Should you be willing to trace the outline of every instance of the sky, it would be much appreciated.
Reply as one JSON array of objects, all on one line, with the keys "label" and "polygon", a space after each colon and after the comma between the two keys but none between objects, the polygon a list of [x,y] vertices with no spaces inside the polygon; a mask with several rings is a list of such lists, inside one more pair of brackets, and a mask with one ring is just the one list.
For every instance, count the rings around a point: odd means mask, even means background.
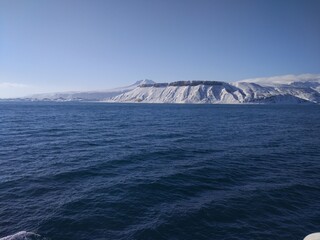
[{"label": "sky", "polygon": [[320,73],[320,0],[314,0],[0,0],[0,98],[23,96],[33,93],[78,90],[99,90],[129,85],[140,79],[151,79],[157,82],[164,82],[199,79],[203,80],[234,81],[251,78],[291,74]]}]

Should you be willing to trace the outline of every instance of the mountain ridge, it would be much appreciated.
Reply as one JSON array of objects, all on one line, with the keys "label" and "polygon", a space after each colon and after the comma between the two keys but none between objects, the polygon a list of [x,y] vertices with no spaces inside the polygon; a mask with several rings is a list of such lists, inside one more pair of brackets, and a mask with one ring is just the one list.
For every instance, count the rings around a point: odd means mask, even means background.
[{"label": "mountain ridge", "polygon": [[147,79],[143,79],[145,80],[139,80],[132,84],[127,86],[104,90],[88,91],[74,91],[62,92],[50,93],[34,94],[25,98],[26,99],[32,100],[36,100],[59,101],[102,101],[100,100],[111,98],[125,92],[127,92],[135,88],[141,84],[148,84],[155,83],[154,81]]},{"label": "mountain ridge", "polygon": [[287,75],[263,78],[246,79],[234,82],[213,81],[203,80],[189,80],[158,83],[148,79],[140,80],[128,86],[105,90],[89,91],[81,91],[35,94],[21,100],[42,101],[91,101],[114,102],[132,102],[155,103],[186,103],[235,104],[251,103],[256,104],[260,103],[267,104],[273,103],[288,104],[306,103],[315,104],[320,104],[320,74],[304,74],[300,75]]},{"label": "mountain ridge", "polygon": [[279,81],[269,82],[269,84],[261,85],[253,81],[240,81],[231,83],[216,81],[203,81],[199,80],[179,81],[167,83],[143,84],[132,90],[114,97],[105,101],[112,102],[132,102],[155,103],[199,103],[222,104],[260,103],[271,103],[294,104],[301,103],[320,104],[320,78],[307,79],[306,77],[301,81],[293,81],[295,80],[285,81],[282,85]]}]

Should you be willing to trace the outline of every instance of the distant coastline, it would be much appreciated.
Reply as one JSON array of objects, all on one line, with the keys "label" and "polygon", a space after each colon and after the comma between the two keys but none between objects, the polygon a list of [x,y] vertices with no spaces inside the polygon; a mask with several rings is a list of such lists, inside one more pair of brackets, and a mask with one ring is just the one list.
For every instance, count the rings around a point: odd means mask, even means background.
[{"label": "distant coastline", "polygon": [[267,78],[249,79],[236,82],[211,81],[207,80],[193,80],[177,81],[166,83],[158,83],[148,79],[138,81],[128,86],[105,90],[75,92],[64,92],[36,94],[20,98],[16,98],[0,99],[0,101],[45,101],[66,102],[70,101],[87,102],[151,103],[208,104],[320,104],[320,74],[304,74],[299,76],[291,75],[279,76]]}]

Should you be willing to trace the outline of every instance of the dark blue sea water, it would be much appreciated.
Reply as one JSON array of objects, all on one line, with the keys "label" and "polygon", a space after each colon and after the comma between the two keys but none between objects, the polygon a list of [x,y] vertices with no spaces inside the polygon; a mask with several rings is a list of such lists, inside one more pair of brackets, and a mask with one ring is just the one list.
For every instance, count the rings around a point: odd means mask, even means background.
[{"label": "dark blue sea water", "polygon": [[301,239],[308,234],[320,230],[320,106],[284,105],[181,105],[80,103],[0,102],[0,238],[23,230],[36,233],[51,240],[105,239],[260,239]]}]

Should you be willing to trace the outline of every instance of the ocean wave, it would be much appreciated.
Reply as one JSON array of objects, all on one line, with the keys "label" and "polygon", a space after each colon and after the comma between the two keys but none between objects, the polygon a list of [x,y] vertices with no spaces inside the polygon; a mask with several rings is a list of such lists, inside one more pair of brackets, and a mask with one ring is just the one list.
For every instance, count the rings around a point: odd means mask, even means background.
[{"label": "ocean wave", "polygon": [[37,234],[32,232],[20,231],[20,232],[1,238],[0,239],[1,240],[44,240],[46,239]]}]

